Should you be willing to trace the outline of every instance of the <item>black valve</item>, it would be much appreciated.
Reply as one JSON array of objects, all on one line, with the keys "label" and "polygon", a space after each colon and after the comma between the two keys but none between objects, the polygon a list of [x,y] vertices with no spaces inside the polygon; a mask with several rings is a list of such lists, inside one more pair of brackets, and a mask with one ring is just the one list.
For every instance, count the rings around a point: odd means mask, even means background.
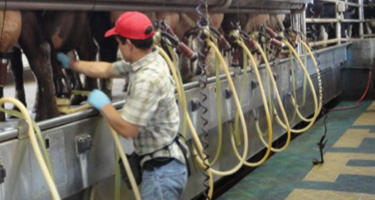
[{"label": "black valve", "polygon": [[232,91],[229,89],[225,89],[225,98],[228,99],[232,97],[233,95]]},{"label": "black valve", "polygon": [[201,105],[199,100],[192,100],[191,103],[191,108],[192,112],[197,111]]},{"label": "black valve", "polygon": [[273,73],[273,76],[274,80],[277,80],[279,76],[275,73]]},{"label": "black valve", "polygon": [[252,80],[251,83],[251,88],[254,89],[258,86],[258,82],[254,80]]},{"label": "black valve", "polygon": [[90,150],[92,146],[92,139],[90,135],[86,134],[84,135],[77,136],[76,141],[77,148],[77,152],[78,154],[82,154]]},{"label": "black valve", "polygon": [[3,183],[5,180],[6,174],[6,170],[3,165],[0,165],[0,183]]}]

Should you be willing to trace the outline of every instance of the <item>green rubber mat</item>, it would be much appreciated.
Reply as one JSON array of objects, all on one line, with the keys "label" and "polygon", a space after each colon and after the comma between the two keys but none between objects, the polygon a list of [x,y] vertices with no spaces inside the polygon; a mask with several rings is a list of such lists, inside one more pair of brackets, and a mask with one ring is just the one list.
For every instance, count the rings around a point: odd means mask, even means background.
[{"label": "green rubber mat", "polygon": [[[330,112],[326,121],[328,130],[327,135],[328,141],[324,150],[324,164],[315,166],[311,163],[313,158],[320,158],[317,143],[324,131],[324,127],[323,118],[320,118],[312,128],[298,137],[294,139],[288,149],[283,152],[274,154],[265,164],[257,168],[224,194],[217,199],[221,200],[234,199],[238,200],[242,199],[247,200],[272,200],[285,199],[308,200],[331,199],[339,200],[348,199],[375,200],[375,102],[365,101],[360,104],[358,108],[349,110]],[[338,107],[351,105],[355,102],[341,102]]]}]

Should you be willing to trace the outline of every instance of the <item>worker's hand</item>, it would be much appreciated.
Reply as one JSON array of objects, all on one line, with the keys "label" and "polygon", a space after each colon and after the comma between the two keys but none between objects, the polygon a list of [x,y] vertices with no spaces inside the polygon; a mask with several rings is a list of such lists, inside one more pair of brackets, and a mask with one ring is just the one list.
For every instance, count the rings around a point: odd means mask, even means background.
[{"label": "worker's hand", "polygon": [[101,91],[97,89],[94,89],[89,95],[88,100],[89,104],[96,108],[96,109],[100,110],[106,105],[111,103],[109,98],[106,94]]},{"label": "worker's hand", "polygon": [[60,51],[57,55],[57,59],[61,64],[63,68],[68,69],[69,69],[69,65],[71,60],[72,59],[65,54],[61,52]]}]

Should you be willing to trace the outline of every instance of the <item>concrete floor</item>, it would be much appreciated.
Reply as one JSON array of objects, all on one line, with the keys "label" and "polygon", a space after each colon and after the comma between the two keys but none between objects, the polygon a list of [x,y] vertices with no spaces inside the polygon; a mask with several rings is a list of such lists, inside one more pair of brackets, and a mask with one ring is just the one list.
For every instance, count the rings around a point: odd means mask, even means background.
[{"label": "concrete floor", "polygon": [[[320,200],[341,199],[346,200],[375,199],[375,192],[374,188],[375,180],[375,151],[374,147],[375,141],[375,111],[375,102],[371,101],[364,101],[355,109],[333,112],[328,112],[327,125],[327,137],[328,141],[324,150],[324,164],[315,166],[311,163],[313,158],[319,158],[319,151],[316,143],[319,141],[324,131],[324,118],[320,118],[312,128],[293,140],[288,149],[283,152],[275,154],[264,164],[256,169],[219,198],[219,200],[230,200],[234,199],[239,200],[274,200],[278,199],[303,200]],[[350,106],[356,102],[341,102],[337,107]]]}]

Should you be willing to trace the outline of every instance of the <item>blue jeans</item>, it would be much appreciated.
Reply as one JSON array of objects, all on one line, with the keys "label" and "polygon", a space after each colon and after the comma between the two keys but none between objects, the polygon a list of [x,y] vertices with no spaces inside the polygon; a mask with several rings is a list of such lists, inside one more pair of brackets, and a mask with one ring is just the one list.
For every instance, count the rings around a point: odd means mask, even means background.
[{"label": "blue jeans", "polygon": [[144,170],[142,174],[141,195],[143,200],[179,200],[185,187],[187,182],[187,169],[185,165],[175,159],[170,162],[162,166],[158,167],[151,171]]}]

